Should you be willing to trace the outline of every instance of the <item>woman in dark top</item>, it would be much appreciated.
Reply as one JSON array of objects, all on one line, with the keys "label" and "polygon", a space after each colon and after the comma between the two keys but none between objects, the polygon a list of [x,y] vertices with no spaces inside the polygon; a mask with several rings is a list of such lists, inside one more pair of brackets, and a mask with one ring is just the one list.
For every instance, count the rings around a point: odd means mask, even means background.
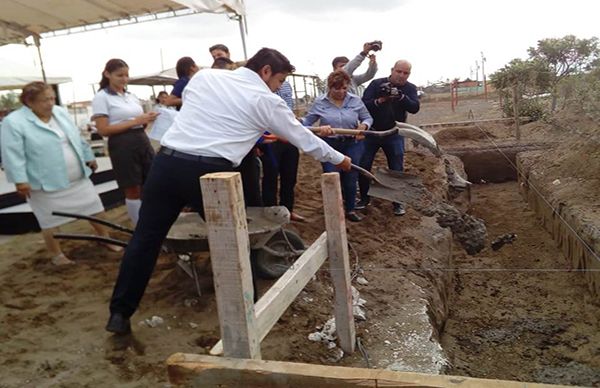
[{"label": "woman in dark top", "polygon": [[176,68],[178,79],[174,85],[173,89],[171,93],[167,99],[164,105],[171,106],[176,106],[178,111],[182,104],[182,94],[189,81],[192,77],[199,69],[199,68],[191,57],[182,57],[177,61]]}]

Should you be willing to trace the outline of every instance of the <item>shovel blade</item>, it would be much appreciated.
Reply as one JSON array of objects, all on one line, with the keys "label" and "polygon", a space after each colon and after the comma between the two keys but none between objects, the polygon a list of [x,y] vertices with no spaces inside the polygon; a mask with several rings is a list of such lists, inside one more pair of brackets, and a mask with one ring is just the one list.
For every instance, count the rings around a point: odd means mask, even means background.
[{"label": "shovel blade", "polygon": [[429,196],[420,178],[416,176],[397,171],[390,170],[386,168],[378,168],[374,174],[377,180],[372,182],[369,191],[369,195],[378,198],[394,202],[399,202],[410,206],[418,210],[424,207]]}]

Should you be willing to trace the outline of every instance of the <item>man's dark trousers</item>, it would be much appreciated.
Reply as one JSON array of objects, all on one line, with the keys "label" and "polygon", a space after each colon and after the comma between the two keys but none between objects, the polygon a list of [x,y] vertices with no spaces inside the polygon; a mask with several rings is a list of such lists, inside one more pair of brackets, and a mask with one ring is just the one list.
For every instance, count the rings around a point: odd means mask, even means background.
[{"label": "man's dark trousers", "polygon": [[190,205],[203,216],[203,206],[199,178],[208,173],[233,170],[231,164],[223,159],[190,160],[165,154],[159,151],[154,160],[147,179],[143,188],[142,204],[136,229],[126,249],[122,260],[118,277],[114,288],[110,306],[111,313],[121,313],[124,317],[128,318],[136,311],[154,269],[161,246],[172,225],[185,205]]},{"label": "man's dark trousers", "polygon": [[278,176],[279,178],[279,205],[285,206],[291,213],[293,211],[295,196],[294,191],[297,178],[299,155],[298,149],[290,143],[278,141],[276,142],[262,145],[261,147],[263,154],[261,158],[263,166],[262,193],[262,198],[265,206],[278,206],[277,199]]}]

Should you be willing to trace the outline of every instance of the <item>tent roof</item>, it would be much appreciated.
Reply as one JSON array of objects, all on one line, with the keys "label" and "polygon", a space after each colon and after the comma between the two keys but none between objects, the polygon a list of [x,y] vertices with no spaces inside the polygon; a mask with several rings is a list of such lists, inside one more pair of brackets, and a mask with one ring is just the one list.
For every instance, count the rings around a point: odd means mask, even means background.
[{"label": "tent roof", "polygon": [[95,25],[99,28],[108,27],[105,23],[121,21],[125,24],[148,20],[155,20],[158,13],[182,11],[188,9],[192,12],[233,13],[244,16],[245,10],[242,0],[145,0],[128,0],[124,1],[102,0],[2,0],[2,11],[0,15],[0,45],[12,43],[23,43],[28,36],[38,36],[42,34],[71,29],[79,27],[84,30],[91,25]]},{"label": "tent roof", "polygon": [[[38,81],[43,81],[42,77],[31,76],[27,77],[0,77],[0,90],[7,90],[20,89],[27,84],[31,82]],[[47,77],[46,82],[52,85],[71,82],[73,80],[69,77]]]},{"label": "tent roof", "polygon": [[[128,84],[131,85],[145,85],[149,86],[166,85],[173,85],[178,79],[176,71],[176,68],[171,68],[156,73],[140,76],[130,77]],[[204,66],[199,66],[199,70],[205,69],[210,67]]]},{"label": "tent roof", "polygon": [[151,86],[156,85],[173,85],[178,79],[175,68],[170,68],[156,73],[139,76],[131,77],[128,82],[129,85],[147,85]]}]

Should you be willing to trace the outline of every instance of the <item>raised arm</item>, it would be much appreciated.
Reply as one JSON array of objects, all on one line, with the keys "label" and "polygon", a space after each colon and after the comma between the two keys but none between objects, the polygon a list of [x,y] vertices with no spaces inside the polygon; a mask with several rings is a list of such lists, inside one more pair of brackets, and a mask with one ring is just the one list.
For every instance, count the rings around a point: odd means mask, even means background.
[{"label": "raised arm", "polygon": [[375,74],[377,73],[378,67],[375,54],[372,54],[370,57],[368,69],[365,73],[358,75],[352,75],[352,80],[356,85],[360,85],[374,78]]}]

